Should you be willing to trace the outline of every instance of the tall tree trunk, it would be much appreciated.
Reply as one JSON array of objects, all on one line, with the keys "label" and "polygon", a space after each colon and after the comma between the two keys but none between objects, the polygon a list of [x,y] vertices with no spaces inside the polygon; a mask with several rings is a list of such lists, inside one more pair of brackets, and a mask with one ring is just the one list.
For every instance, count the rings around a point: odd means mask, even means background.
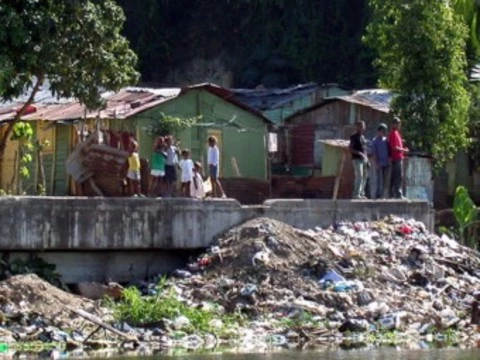
[{"label": "tall tree trunk", "polygon": [[37,140],[36,143],[37,154],[38,164],[38,174],[37,191],[37,195],[42,196],[46,195],[46,187],[45,172],[43,159],[42,146],[39,140]]}]

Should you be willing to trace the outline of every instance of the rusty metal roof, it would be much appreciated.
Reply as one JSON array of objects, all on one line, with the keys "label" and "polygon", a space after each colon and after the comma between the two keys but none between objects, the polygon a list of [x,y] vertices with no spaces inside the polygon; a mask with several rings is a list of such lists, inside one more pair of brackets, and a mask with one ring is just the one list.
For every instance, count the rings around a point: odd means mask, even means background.
[{"label": "rusty metal roof", "polygon": [[[36,111],[22,115],[22,120],[68,121],[72,121],[84,118],[116,119],[126,119],[160,104],[169,101],[185,94],[190,90],[199,89],[203,89],[261,118],[266,122],[271,122],[259,112],[245,104],[233,98],[233,93],[228,89],[209,83],[204,83],[182,88],[154,88],[128,87],[123,89],[118,92],[105,92],[102,95],[106,102],[105,108],[98,111],[89,111],[85,113],[86,109],[78,100],[61,98],[61,100],[52,96],[49,88],[42,88],[36,96],[33,105]],[[21,97],[9,102],[0,103],[0,123],[12,120],[27,98],[27,96],[23,95]]]},{"label": "rusty metal roof", "polygon": [[[80,102],[74,99],[58,99],[50,95],[48,95],[51,91],[42,89],[36,97],[33,105],[37,110],[22,116],[23,120],[65,121],[85,118],[98,118],[107,119],[116,118],[125,119],[177,96],[180,92],[180,89],[157,89],[153,92],[152,89],[132,88],[125,88],[116,93],[110,92],[102,94],[106,102],[105,108],[98,111],[89,111],[85,114],[86,108]],[[13,119],[17,111],[23,104],[24,98],[23,96],[10,102],[0,105],[0,122],[8,121]]]},{"label": "rusty metal roof", "polygon": [[351,103],[357,104],[371,108],[381,112],[388,113],[390,112],[390,107],[391,101],[393,94],[390,90],[380,89],[371,89],[369,90],[362,90],[356,91],[350,95],[346,95],[334,97],[331,99],[337,99]]}]

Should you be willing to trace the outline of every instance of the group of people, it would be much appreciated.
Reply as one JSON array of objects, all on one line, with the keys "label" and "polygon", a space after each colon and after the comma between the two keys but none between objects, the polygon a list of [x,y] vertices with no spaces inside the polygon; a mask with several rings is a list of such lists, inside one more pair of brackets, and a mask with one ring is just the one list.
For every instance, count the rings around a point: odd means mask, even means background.
[{"label": "group of people", "polygon": [[[382,199],[386,197],[386,189],[388,188],[390,198],[403,199],[402,185],[403,173],[403,160],[405,156],[409,151],[403,144],[403,140],[400,133],[401,121],[398,117],[394,117],[389,134],[387,125],[383,123],[378,126],[377,131],[377,135],[371,142],[369,147],[364,135],[366,127],[364,121],[358,121],[356,124],[356,132],[351,135],[349,148],[352,156],[354,168],[355,178],[353,196],[354,199],[366,199],[366,195],[365,190],[368,178],[370,167],[374,166],[376,182],[375,190],[370,197],[374,199]],[[387,181],[390,176],[390,182]]]},{"label": "group of people", "polygon": [[[181,186],[180,191],[182,197],[191,197],[199,199],[203,199],[208,195],[205,191],[203,174],[202,173],[203,168],[200,162],[191,160],[191,151],[184,148],[181,152],[174,144],[173,136],[160,136],[155,139],[152,152],[149,185],[146,192],[142,191],[140,183],[141,177],[141,166],[138,143],[132,139],[130,143],[127,178],[130,194],[137,196],[151,195],[152,196],[172,197],[176,195],[177,176],[179,170]],[[220,151],[217,144],[217,140],[214,136],[210,136],[207,141],[208,145],[208,166],[209,170],[208,174],[211,186],[211,196],[216,197],[226,197],[221,184],[218,178],[220,161]],[[179,153],[182,157],[179,161]]]}]

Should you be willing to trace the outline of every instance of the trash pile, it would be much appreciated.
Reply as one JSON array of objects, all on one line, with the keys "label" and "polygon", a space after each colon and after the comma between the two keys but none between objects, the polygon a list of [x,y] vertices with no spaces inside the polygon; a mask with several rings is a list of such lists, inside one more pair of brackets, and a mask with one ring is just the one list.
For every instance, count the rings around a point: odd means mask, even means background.
[{"label": "trash pile", "polygon": [[[388,217],[379,221],[336,224],[328,229],[317,228],[304,231],[268,218],[253,219],[228,231],[205,253],[190,263],[186,269],[176,270],[170,278],[159,281],[160,277],[125,291],[120,285],[78,284],[80,290],[98,300],[105,294],[121,300],[106,307],[102,300],[94,301],[62,291],[34,275],[16,275],[0,283],[0,343],[56,343],[69,350],[108,348],[147,352],[181,347],[185,349],[214,348],[224,345],[237,351],[263,351],[275,347],[312,348],[342,344],[400,343],[409,348],[427,347],[432,343],[457,344],[464,347],[480,347],[480,254],[460,245],[450,238],[429,233],[421,222],[394,217]],[[131,315],[132,323],[115,316],[115,307]],[[136,291],[135,309],[124,301]],[[149,320],[141,320],[148,310]]]},{"label": "trash pile", "polygon": [[454,334],[456,343],[466,346],[479,346],[480,334],[476,325],[472,325],[472,308],[480,298],[480,258],[478,253],[459,244],[450,238],[429,233],[421,222],[394,217],[389,217],[380,221],[337,224],[327,229],[317,228],[306,231],[300,230],[269,218],[256,218],[226,232],[211,249],[188,266],[188,270],[180,270],[175,273],[177,278],[172,281],[180,297],[193,306],[208,302],[219,304],[228,312],[241,312],[251,321],[241,336],[257,339],[261,337],[277,344],[294,344],[298,345],[336,341],[348,337],[353,333],[362,333],[370,339],[381,339],[381,335],[390,332],[417,340],[421,339],[441,341]]},{"label": "trash pile", "polygon": [[111,347],[127,340],[120,331],[105,331],[111,327],[107,324],[114,321],[109,310],[100,306],[100,303],[66,292],[52,285],[33,274],[11,276],[8,280],[0,281],[0,343],[14,351],[16,344],[26,344],[29,351],[42,351],[45,347],[41,344],[51,344],[45,348],[58,347],[71,350],[83,348],[98,349]]}]

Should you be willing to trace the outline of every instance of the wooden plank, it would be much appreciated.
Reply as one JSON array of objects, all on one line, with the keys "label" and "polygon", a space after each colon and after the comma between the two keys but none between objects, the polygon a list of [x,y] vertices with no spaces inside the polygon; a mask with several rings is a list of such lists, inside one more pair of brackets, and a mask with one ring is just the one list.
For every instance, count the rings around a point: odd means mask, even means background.
[{"label": "wooden plank", "polygon": [[342,158],[339,167],[339,169],[337,177],[336,177],[333,191],[333,195],[332,199],[335,200],[337,199],[341,178],[343,174],[346,160],[347,155],[346,151],[342,151]]},{"label": "wooden plank", "polygon": [[94,180],[93,180],[91,176],[88,180],[90,185],[96,194],[96,195],[100,196],[104,196],[103,192],[101,190],[97,185]]},{"label": "wooden plank", "polygon": [[236,158],[234,157],[231,158],[232,168],[234,171],[235,176],[240,177],[241,177],[241,175]]},{"label": "wooden plank", "polygon": [[138,337],[123,332],[102,321],[97,317],[90,314],[85,311],[80,309],[76,309],[69,307],[67,307],[70,311],[97,325],[105,329],[110,331],[119,336],[130,341],[133,341],[138,342]]}]

